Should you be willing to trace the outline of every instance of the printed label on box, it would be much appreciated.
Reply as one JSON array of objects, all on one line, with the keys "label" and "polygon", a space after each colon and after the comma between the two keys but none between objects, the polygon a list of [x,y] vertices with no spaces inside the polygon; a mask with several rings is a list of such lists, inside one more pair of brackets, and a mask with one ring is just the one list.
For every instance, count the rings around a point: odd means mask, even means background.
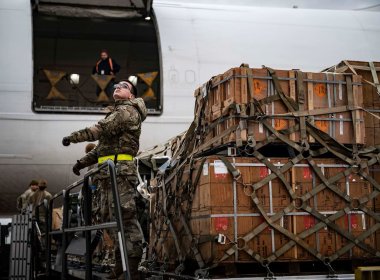
[{"label": "printed label on box", "polygon": [[262,133],[260,134],[264,133],[264,130],[263,125],[260,121],[259,126],[259,133]]},{"label": "printed label on box", "polygon": [[351,225],[351,229],[357,230],[359,229],[359,225],[358,216],[357,214],[351,214],[350,217]]},{"label": "printed label on box", "polygon": [[361,215],[362,221],[362,229],[365,230],[367,229],[366,224],[365,218],[365,214],[363,214]]},{"label": "printed label on box", "polygon": [[306,179],[312,179],[312,172],[310,168],[311,167],[304,167],[303,170],[303,178]]},{"label": "printed label on box", "polygon": [[209,167],[208,163],[205,162],[203,165],[203,174],[204,176],[208,176],[209,174],[209,168],[207,167]]},{"label": "printed label on box", "polygon": [[365,229],[365,227],[363,221],[362,222],[363,225],[361,229],[360,225],[360,221],[359,216],[363,216],[361,218],[362,220],[364,215],[356,214],[349,214],[347,215],[346,216],[346,222],[347,228],[349,227],[349,223],[347,222],[350,222],[351,229],[355,231],[356,230],[360,230]]},{"label": "printed label on box", "polygon": [[228,170],[224,163],[220,160],[215,160],[214,163],[214,169],[215,177],[218,178],[226,178],[228,173]]},{"label": "printed label on box", "polygon": [[228,228],[228,218],[224,217],[216,217],[214,223],[216,232],[217,231],[226,231]]},{"label": "printed label on box", "polygon": [[315,122],[315,126],[320,130],[326,133],[328,132],[328,121],[316,120]]},{"label": "printed label on box", "polygon": [[317,84],[314,86],[314,90],[315,94],[319,97],[323,97],[326,96],[326,88],[325,84]]},{"label": "printed label on box", "polygon": [[315,225],[315,220],[313,216],[309,215],[305,216],[304,217],[304,223],[305,229],[309,229],[314,227]]},{"label": "printed label on box", "polygon": [[287,121],[283,119],[275,119],[274,122],[274,128],[277,130],[281,130],[285,128],[286,128]]},{"label": "printed label on box", "polygon": [[260,167],[259,171],[260,175],[260,179],[265,178],[269,175],[269,172],[267,167]]},{"label": "printed label on box", "polygon": [[262,85],[262,81],[255,79],[253,80],[254,94],[257,95],[261,94],[261,93],[263,90],[264,86]]}]

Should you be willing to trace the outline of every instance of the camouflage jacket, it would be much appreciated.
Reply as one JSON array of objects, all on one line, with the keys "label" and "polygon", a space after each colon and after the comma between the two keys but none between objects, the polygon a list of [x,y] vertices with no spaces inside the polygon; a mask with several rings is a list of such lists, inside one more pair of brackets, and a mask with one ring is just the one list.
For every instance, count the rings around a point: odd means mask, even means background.
[{"label": "camouflage jacket", "polygon": [[80,161],[83,165],[88,166],[97,163],[98,157],[120,154],[129,154],[135,157],[139,149],[139,140],[141,132],[141,124],[146,118],[147,112],[143,98],[137,98],[132,100],[122,100],[116,101],[114,108],[106,116],[106,117],[93,126],[73,133],[69,136],[70,142],[75,143],[87,141],[94,141],[99,140],[98,145],[91,151],[84,156]]},{"label": "camouflage jacket", "polygon": [[23,211],[27,209],[29,197],[33,195],[35,191],[34,191],[29,187],[24,193],[17,198],[17,209],[21,211]]},{"label": "camouflage jacket", "polygon": [[[38,190],[33,193],[33,194],[29,196],[28,201],[28,205],[32,204],[33,213],[33,217],[35,215],[36,207],[44,201],[45,198],[48,202],[52,199],[52,196],[48,191],[44,190]],[[40,207],[39,209],[41,218],[42,217],[45,216],[44,209],[44,207]]]}]

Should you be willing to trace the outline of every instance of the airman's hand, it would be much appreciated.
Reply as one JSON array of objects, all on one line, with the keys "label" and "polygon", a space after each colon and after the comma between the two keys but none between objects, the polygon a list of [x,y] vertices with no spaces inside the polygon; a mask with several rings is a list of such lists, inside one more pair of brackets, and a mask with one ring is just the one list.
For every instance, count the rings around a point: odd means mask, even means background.
[{"label": "airman's hand", "polygon": [[62,140],[62,144],[65,146],[69,146],[70,145],[70,141],[69,137],[64,137]]},{"label": "airman's hand", "polygon": [[84,168],[85,166],[78,160],[77,159],[77,163],[74,165],[72,170],[74,171],[72,172],[78,176],[80,176],[80,170]]}]

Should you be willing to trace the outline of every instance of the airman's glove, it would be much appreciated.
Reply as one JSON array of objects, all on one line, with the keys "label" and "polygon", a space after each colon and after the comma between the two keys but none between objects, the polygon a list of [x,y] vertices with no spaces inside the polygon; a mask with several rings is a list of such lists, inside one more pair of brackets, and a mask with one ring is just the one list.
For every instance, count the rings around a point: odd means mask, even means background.
[{"label": "airman's glove", "polygon": [[70,145],[70,141],[69,137],[64,137],[62,140],[62,144],[65,146],[69,146]]},{"label": "airman's glove", "polygon": [[83,164],[78,160],[77,159],[77,163],[74,165],[72,170],[74,171],[72,172],[78,176],[80,176],[80,170],[84,168],[85,167],[87,167]]}]

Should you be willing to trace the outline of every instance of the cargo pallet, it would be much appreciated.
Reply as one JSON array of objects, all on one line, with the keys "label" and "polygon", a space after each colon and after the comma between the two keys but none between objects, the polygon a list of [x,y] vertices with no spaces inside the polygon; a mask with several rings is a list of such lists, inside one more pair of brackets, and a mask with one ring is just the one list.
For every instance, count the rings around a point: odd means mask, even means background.
[{"label": "cargo pallet", "polygon": [[[380,150],[376,147],[367,145],[365,136],[368,128],[365,124],[369,119],[361,106],[363,102],[361,77],[356,75],[329,73],[306,73],[296,70],[254,69],[241,65],[215,77],[195,91],[196,102],[194,120],[186,133],[172,150],[172,159],[160,171],[154,179],[152,187],[157,192],[152,195],[151,208],[152,225],[150,243],[150,261],[157,270],[176,275],[189,275],[191,270],[195,278],[227,273],[228,267],[232,275],[236,275],[246,262],[249,269],[257,265],[271,276],[282,267],[282,273],[302,272],[309,265],[318,263],[333,277],[335,264],[342,263],[347,272],[354,265],[367,265],[373,259],[377,264],[380,256],[379,243],[380,219],[378,213],[380,187],[376,170],[380,167]],[[196,264],[196,269],[188,268],[188,258]],[[363,259],[363,263],[356,263],[356,259]]]}]

